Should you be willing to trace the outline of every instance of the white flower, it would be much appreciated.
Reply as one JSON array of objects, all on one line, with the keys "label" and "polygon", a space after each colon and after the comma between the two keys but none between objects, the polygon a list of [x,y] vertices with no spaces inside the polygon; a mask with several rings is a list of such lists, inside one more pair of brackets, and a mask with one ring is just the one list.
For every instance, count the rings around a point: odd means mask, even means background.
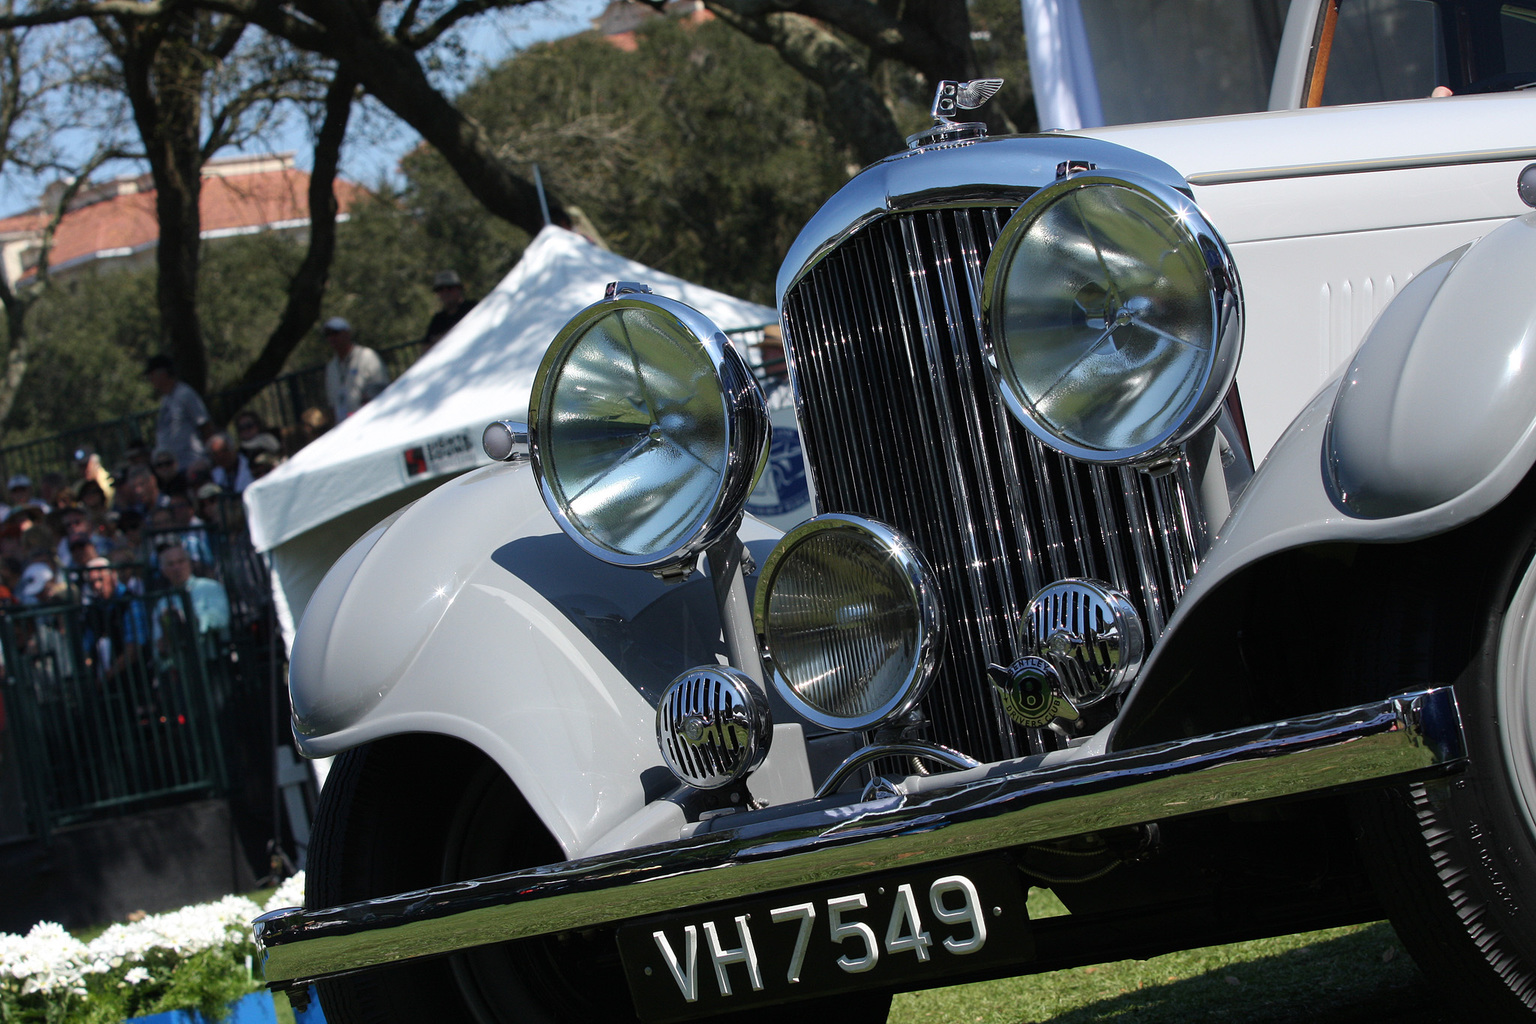
[{"label": "white flower", "polygon": [[248,921],[260,912],[253,902],[241,896],[228,896],[214,903],[201,904],[127,924],[113,925],[91,943],[90,950],[97,962],[107,964],[114,958],[141,963],[155,950],[166,950],[185,956],[227,944],[245,941],[248,937]]},{"label": "white flower", "polygon": [[305,873],[300,871],[283,882],[267,901],[263,909],[266,912],[290,907],[303,906],[305,891]]},{"label": "white flower", "polygon": [[[0,978],[16,979],[23,994],[68,992],[80,987],[88,956],[86,947],[55,922],[39,922],[24,938],[11,934],[0,934]],[[15,985],[7,983],[7,987],[14,989]]]},{"label": "white flower", "polygon": [[[85,979],[88,975],[107,973],[130,965],[122,977],[124,985],[141,984],[153,978],[145,963],[153,957],[170,955],[176,959],[223,946],[241,946],[250,941],[249,922],[261,911],[249,898],[230,896],[213,903],[202,904],[124,924],[112,925],[88,945],[74,938],[59,924],[41,921],[25,937],[0,932],[0,989],[13,993],[62,996],[86,994]],[[296,891],[302,894],[302,878]]]}]

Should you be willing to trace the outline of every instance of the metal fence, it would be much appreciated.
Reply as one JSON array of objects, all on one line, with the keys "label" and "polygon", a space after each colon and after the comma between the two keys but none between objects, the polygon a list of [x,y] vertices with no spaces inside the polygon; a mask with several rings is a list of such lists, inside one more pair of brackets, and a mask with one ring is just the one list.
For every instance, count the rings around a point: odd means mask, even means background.
[{"label": "metal fence", "polygon": [[44,836],[60,826],[179,797],[218,795],[227,785],[216,714],[229,695],[216,662],[221,656],[221,640],[200,635],[185,593],[164,593],[10,611],[0,619],[0,648],[4,662],[3,695],[31,827]]},{"label": "metal fence", "polygon": [[[227,794],[260,812],[266,785],[253,785],[249,775],[269,770],[271,740],[268,720],[275,651],[271,643],[270,588],[265,561],[251,548],[238,496],[228,495],[210,507],[208,523],[147,530],[113,559],[113,570],[125,593],[109,599],[93,599],[89,579],[76,572],[68,602],[0,610],[0,840],[47,836],[59,827],[169,802]],[[186,549],[198,574],[219,580],[229,601],[229,624],[216,630],[202,631],[185,591],[170,591],[158,565],[159,550],[170,542]]]},{"label": "metal fence", "polygon": [[158,574],[157,550],[169,543],[178,543],[187,550],[197,574],[217,579],[223,584],[230,603],[232,632],[242,637],[254,630],[264,629],[271,600],[270,581],[267,564],[251,544],[241,497],[234,494],[222,494],[201,504],[212,511],[207,520],[192,526],[171,526],[144,530],[131,568],[141,573],[140,583],[149,589],[164,586],[165,582]]}]

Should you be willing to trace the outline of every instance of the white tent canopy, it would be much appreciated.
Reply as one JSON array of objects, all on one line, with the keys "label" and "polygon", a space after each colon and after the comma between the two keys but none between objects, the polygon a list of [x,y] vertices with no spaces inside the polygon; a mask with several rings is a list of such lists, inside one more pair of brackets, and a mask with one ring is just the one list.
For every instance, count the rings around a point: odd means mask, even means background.
[{"label": "white tent canopy", "polygon": [[489,461],[480,446],[481,431],[492,419],[525,419],[534,374],[553,336],[578,311],[601,298],[608,281],[636,281],[699,309],[725,331],[762,326],[777,320],[773,309],[726,296],[613,254],[565,230],[549,226],[539,233],[508,276],[426,354],[377,398],[244,491],[251,537],[256,549],[269,552],[281,625],[288,640],[312,591],[332,562],[375,522],[449,476]]}]

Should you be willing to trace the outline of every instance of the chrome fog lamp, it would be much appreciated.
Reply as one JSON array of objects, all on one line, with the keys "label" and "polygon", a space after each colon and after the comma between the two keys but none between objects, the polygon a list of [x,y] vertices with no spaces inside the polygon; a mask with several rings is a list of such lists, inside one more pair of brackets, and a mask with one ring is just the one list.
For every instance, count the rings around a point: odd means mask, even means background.
[{"label": "chrome fog lamp", "polygon": [[940,648],[940,603],[929,569],[907,539],[883,524],[847,515],[830,514],[812,518],[787,534],[770,554],[761,572],[754,603],[755,628],[773,684],[787,703],[811,722],[833,729],[853,731],[870,728],[904,714],[917,703],[930,681]]},{"label": "chrome fog lamp", "polygon": [[702,789],[717,789],[738,781],[760,766],[767,754],[772,736],[772,722],[768,699],[756,682],[735,669],[707,666],[684,672],[667,686],[657,706],[656,728],[658,745],[667,766],[682,783]]},{"label": "chrome fog lamp", "polygon": [[1076,709],[1084,709],[1124,690],[1135,678],[1141,666],[1145,650],[1145,632],[1139,612],[1126,595],[1102,582],[1089,579],[1066,579],[1047,585],[1029,601],[1021,627],[1021,648],[1029,654],[1044,658],[1056,667],[1066,696]]},{"label": "chrome fog lamp", "polygon": [[592,555],[619,566],[660,569],[686,564],[735,525],[755,479],[767,457],[769,430],[764,398],[743,358],[707,317],[683,303],[652,295],[621,292],[578,313],[556,336],[535,377],[529,407],[530,456],[544,501],[564,530]]},{"label": "chrome fog lamp", "polygon": [[1187,440],[1215,417],[1235,375],[1241,343],[1241,296],[1235,267],[1226,245],[1187,195],[1149,180],[1089,173],[1066,178],[1037,192],[1008,220],[986,267],[983,294],[985,331],[1003,399],[1013,415],[1045,444],[1072,457],[1096,463],[1148,462]]}]

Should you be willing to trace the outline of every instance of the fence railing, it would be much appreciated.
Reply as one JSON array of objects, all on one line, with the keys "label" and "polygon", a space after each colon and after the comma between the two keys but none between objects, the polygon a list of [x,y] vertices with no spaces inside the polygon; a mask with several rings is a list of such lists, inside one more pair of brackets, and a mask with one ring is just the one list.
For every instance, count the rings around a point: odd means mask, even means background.
[{"label": "fence railing", "polygon": [[118,597],[82,604],[11,610],[0,619],[0,648],[4,661],[3,695],[31,826],[44,836],[59,827],[175,797],[220,794],[227,786],[216,715],[229,694],[211,663],[220,658],[220,639],[201,634],[185,592]]},{"label": "fence railing", "polygon": [[[265,710],[272,669],[269,575],[264,560],[251,548],[239,496],[227,495],[207,507],[209,522],[149,529],[114,553],[112,570],[126,592],[110,599],[93,599],[89,570],[71,570],[72,598],[66,603],[4,609],[0,614],[0,841],[46,836],[59,827],[157,804],[224,793],[244,773],[271,760]],[[218,580],[229,603],[229,622],[205,631],[185,591],[171,591],[159,570],[159,551],[167,542],[182,545],[198,574]]]},{"label": "fence railing", "polygon": [[152,589],[165,584],[158,574],[157,550],[168,543],[179,543],[186,549],[196,573],[218,579],[224,586],[230,602],[232,629],[240,634],[264,625],[271,600],[270,579],[266,562],[253,548],[246,525],[243,505],[238,495],[224,494],[203,506],[215,509],[207,521],[189,526],[150,527],[143,531],[130,570],[145,573],[141,585]]}]

